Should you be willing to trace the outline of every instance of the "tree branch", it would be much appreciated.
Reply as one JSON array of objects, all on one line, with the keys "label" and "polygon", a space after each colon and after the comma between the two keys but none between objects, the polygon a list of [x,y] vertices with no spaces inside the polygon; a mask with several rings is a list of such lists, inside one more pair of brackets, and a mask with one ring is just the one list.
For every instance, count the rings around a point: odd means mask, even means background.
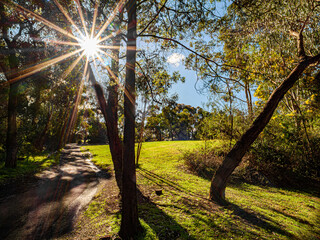
[{"label": "tree branch", "polygon": [[306,59],[307,57],[305,53],[304,47],[303,32],[306,25],[309,19],[309,15],[304,22],[303,25],[300,30],[299,33],[294,31],[290,31],[290,35],[291,35],[297,38],[298,58],[299,56],[300,61],[302,61]]},{"label": "tree branch", "polygon": [[187,50],[191,52],[197,56],[209,62],[213,63],[218,66],[222,66],[216,62],[215,61],[200,54],[190,48],[186,46],[180,42],[174,39],[170,38],[162,37],[151,34],[147,34],[145,35],[140,35],[140,37],[151,37],[160,39],[164,40],[171,41],[181,46]]},{"label": "tree branch", "polygon": [[157,103],[161,105],[162,103],[156,100],[154,97],[153,91],[151,85],[147,76],[143,70],[143,69],[139,63],[140,62],[136,62],[137,66],[139,67],[141,71],[144,76],[144,77],[146,80],[147,84],[149,87],[151,94],[152,100]]},{"label": "tree branch", "polygon": [[145,28],[137,35],[140,36],[145,30],[149,29],[148,28],[151,24],[158,16],[162,10],[165,6],[168,0],[166,0],[164,4],[162,6],[158,11],[151,21],[145,26]]}]

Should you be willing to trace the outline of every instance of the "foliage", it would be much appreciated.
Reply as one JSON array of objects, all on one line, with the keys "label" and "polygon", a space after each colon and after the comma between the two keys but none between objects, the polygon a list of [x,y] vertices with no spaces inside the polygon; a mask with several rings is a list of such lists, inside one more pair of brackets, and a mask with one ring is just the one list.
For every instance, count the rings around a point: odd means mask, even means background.
[{"label": "foliage", "polygon": [[223,109],[213,108],[211,112],[207,115],[199,125],[198,130],[198,137],[203,140],[210,139],[220,139],[234,141],[232,140],[238,139],[248,126],[248,122],[251,120],[245,115],[245,113],[237,109],[233,110],[232,116],[231,117],[228,109]]},{"label": "foliage", "polygon": [[154,106],[149,117],[147,119],[146,127],[149,131],[149,135],[145,140],[152,140],[156,139],[158,140],[182,140],[197,139],[198,135],[199,127],[205,116],[209,114],[208,112],[199,107],[196,108],[189,105],[179,104],[174,101],[168,101],[166,105],[160,109],[156,106]]},{"label": "foliage", "polygon": [[310,132],[310,128],[304,129],[308,132],[299,131],[294,120],[294,116],[290,116],[277,115],[273,119],[262,134],[262,136],[254,145],[252,151],[253,155],[252,164],[256,169],[268,177],[275,185],[282,186],[297,186],[301,187],[311,185],[311,186],[316,182],[320,183],[320,161],[319,163],[320,153],[319,149],[320,143],[319,132]]}]

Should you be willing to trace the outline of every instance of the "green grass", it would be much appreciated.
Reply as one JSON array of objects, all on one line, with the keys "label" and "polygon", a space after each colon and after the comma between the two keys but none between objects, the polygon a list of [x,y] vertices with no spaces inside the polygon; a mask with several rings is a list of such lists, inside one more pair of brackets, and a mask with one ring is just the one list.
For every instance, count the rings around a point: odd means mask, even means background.
[{"label": "green grass", "polygon": [[0,184],[2,184],[9,180],[13,180],[28,175],[36,173],[55,164],[57,164],[59,161],[60,154],[54,154],[49,156],[51,157],[48,157],[48,153],[43,153],[37,155],[33,157],[26,158],[23,160],[18,160],[17,163],[17,167],[15,168],[5,168],[5,163],[3,162],[0,163]]},{"label": "green grass", "polygon": [[[310,194],[296,191],[267,187],[262,187],[243,183],[227,186],[226,197],[230,202],[229,207],[220,207],[207,200],[210,186],[210,181],[194,175],[185,170],[181,152],[200,146],[203,142],[195,141],[175,141],[173,142],[154,142],[144,143],[137,171],[137,182],[143,195],[150,198],[151,202],[144,202],[139,205],[139,217],[145,231],[138,239],[278,239],[320,239],[320,199]],[[111,233],[115,233],[119,230],[120,212],[106,214],[107,211],[100,211],[106,206],[100,206],[101,210],[97,210],[98,202],[93,200],[94,207],[90,206],[85,213],[92,216],[92,222],[97,217],[93,211],[106,215],[104,223],[111,227]],[[103,168],[113,169],[108,146],[88,146],[86,147],[93,155],[93,162]],[[154,193],[156,189],[161,189],[163,193],[160,197]],[[223,142],[215,141],[212,144],[219,148]]]}]

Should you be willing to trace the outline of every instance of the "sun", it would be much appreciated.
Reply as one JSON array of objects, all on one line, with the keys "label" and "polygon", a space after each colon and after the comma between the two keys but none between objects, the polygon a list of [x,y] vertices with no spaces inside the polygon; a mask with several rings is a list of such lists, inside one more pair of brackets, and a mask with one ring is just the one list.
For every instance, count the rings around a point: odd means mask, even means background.
[{"label": "sun", "polygon": [[99,43],[97,39],[90,37],[85,37],[84,39],[79,42],[82,50],[84,50],[85,54],[89,57],[91,56],[92,58],[98,52],[99,48]]}]

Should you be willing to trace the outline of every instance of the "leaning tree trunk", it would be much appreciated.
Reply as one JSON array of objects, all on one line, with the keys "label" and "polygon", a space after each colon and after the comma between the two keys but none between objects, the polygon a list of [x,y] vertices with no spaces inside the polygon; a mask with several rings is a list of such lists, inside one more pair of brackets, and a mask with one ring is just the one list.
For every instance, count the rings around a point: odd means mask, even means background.
[{"label": "leaning tree trunk", "polygon": [[230,176],[234,170],[240,163],[242,158],[251,145],[262,131],[268,123],[272,116],[279,103],[284,96],[299,78],[305,69],[310,65],[320,60],[320,54],[312,58],[307,58],[299,63],[292,71],[286,79],[282,83],[279,87],[277,87],[269,98],[263,110],[262,111],[252,124],[250,128],[245,132],[226,156],[222,164],[218,169],[215,175],[212,180],[210,190],[210,200],[215,201],[220,204],[226,204],[225,197],[225,190],[227,182]]},{"label": "leaning tree trunk", "polygon": [[118,97],[119,81],[118,77],[119,73],[119,65],[120,43],[120,36],[116,35],[113,40],[112,51],[111,69],[107,68],[109,72],[110,78],[109,84],[107,88],[108,95],[107,102],[106,100],[101,86],[96,80],[91,67],[89,63],[89,70],[90,78],[93,84],[96,94],[100,108],[104,117],[107,129],[107,135],[112,159],[114,167],[116,181],[121,194],[122,190],[122,162],[123,148],[122,143],[119,136],[118,125]]},{"label": "leaning tree trunk", "polygon": [[[117,115],[113,115],[113,112],[117,110],[116,103],[111,104],[110,101],[110,93],[109,91],[108,102],[109,106],[107,105],[102,88],[98,82],[96,82],[90,66],[89,65],[90,77],[93,82],[93,84],[96,94],[100,108],[104,117],[106,123],[108,140],[113,163],[114,167],[116,181],[121,194],[122,190],[122,151],[122,144],[120,140],[118,132],[117,119]],[[119,101],[116,98],[115,101]]]},{"label": "leaning tree trunk", "polygon": [[136,28],[136,0],[129,0],[126,5],[127,15],[128,13],[127,38],[126,67],[125,89],[124,98],[124,114],[125,118],[124,131],[124,149],[122,167],[122,185],[123,189],[122,194],[122,213],[121,224],[119,234],[122,239],[134,239],[135,235],[140,231],[141,226],[138,218],[137,197],[136,177],[135,158],[135,75],[136,53],[136,35],[137,37]]},{"label": "leaning tree trunk", "polygon": [[118,77],[119,69],[119,58],[120,50],[119,52],[120,42],[120,37],[116,35],[113,41],[113,46],[115,47],[112,51],[113,58],[111,64],[110,82],[108,88],[107,87],[108,93],[108,97],[107,101],[106,110],[107,119],[105,119],[107,123],[107,131],[110,149],[114,166],[116,181],[121,193],[122,191],[122,162],[123,148],[122,143],[119,136],[118,125],[118,95],[119,81]]}]

